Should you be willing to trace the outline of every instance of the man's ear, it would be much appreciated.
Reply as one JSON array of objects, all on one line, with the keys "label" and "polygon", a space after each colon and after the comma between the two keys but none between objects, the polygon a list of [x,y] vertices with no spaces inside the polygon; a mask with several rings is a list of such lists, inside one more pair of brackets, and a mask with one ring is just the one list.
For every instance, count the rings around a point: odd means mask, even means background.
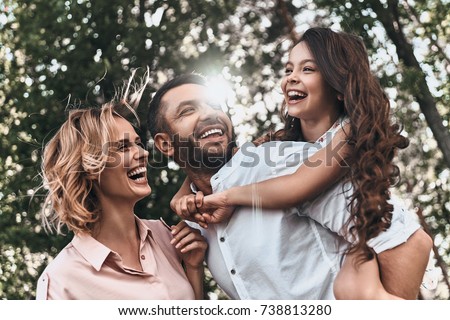
[{"label": "man's ear", "polygon": [[159,133],[155,135],[154,140],[155,145],[160,151],[161,152],[168,157],[172,157],[174,152],[174,150],[172,142],[170,137],[169,134],[165,133]]}]

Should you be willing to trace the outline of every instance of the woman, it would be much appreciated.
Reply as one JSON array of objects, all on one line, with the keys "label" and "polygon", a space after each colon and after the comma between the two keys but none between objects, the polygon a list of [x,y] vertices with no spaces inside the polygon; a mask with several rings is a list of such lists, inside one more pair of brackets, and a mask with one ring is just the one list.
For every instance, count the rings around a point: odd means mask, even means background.
[{"label": "woman", "polygon": [[152,192],[147,180],[147,161],[148,153],[131,123],[124,118],[125,113],[133,113],[145,88],[145,82],[136,92],[128,96],[130,84],[126,87],[122,98],[105,104],[98,108],[72,110],[67,120],[45,147],[43,158],[42,172],[45,180],[44,185],[49,191],[42,214],[45,227],[53,227],[60,233],[63,226],[74,233],[73,239],[46,268],[38,280],[36,299],[202,299],[203,261],[207,245],[202,236],[182,222],[170,228],[161,220],[141,220],[134,213],[134,205]]}]

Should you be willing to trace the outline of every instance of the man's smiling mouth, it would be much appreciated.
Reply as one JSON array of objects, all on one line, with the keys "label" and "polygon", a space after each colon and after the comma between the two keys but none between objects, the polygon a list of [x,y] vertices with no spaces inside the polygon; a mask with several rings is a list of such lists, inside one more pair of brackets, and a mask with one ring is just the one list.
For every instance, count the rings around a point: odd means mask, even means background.
[{"label": "man's smiling mouth", "polygon": [[223,135],[223,130],[221,129],[211,129],[207,131],[200,135],[199,139],[204,139],[211,136],[215,136],[213,137],[219,136],[219,137]]}]

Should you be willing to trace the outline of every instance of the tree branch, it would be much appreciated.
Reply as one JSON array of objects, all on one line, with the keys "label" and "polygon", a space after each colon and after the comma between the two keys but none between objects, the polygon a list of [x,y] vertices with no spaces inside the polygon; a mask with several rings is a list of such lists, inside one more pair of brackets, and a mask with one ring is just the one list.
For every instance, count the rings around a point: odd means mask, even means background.
[{"label": "tree branch", "polygon": [[299,34],[295,31],[295,24],[293,20],[292,16],[287,9],[287,8],[286,4],[284,0],[278,0],[277,3],[278,8],[280,12],[281,16],[285,22],[286,26],[287,26],[289,35],[291,40],[294,44],[298,42],[300,38]]},{"label": "tree branch", "polygon": [[417,92],[411,92],[420,106],[421,111],[424,115],[431,130],[443,155],[446,166],[450,168],[450,134],[448,130],[443,124],[442,118],[437,109],[435,100],[428,87],[424,73],[414,54],[412,45],[409,43],[404,35],[403,30],[398,13],[398,0],[388,0],[388,9],[384,8],[380,2],[375,1],[371,2],[372,10],[376,13],[379,20],[383,25],[389,38],[391,39],[396,47],[398,56],[405,66],[416,71],[421,75],[417,77],[417,84],[418,88]]},{"label": "tree branch", "polygon": [[[403,1],[403,6],[411,18],[415,23],[416,25],[426,29],[420,21],[420,20],[416,11],[409,5],[407,1]],[[435,46],[436,46],[438,53],[444,58],[442,59],[446,61],[447,65],[450,64],[450,58],[442,48],[439,44],[438,41],[437,35],[436,33],[436,37],[432,37],[428,36],[427,38],[431,41],[429,42]]]}]

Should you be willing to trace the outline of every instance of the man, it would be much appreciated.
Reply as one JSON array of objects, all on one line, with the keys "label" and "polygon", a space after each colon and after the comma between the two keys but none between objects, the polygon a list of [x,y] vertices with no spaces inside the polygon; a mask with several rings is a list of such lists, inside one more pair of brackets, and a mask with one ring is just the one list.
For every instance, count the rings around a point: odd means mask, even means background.
[{"label": "man", "polygon": [[[343,238],[320,225],[294,208],[287,210],[263,210],[256,205],[252,208],[238,208],[229,221],[212,225],[202,231],[210,244],[206,261],[214,278],[222,289],[233,299],[333,299],[333,283],[347,245]],[[291,143],[280,152],[270,152],[270,146],[241,148],[233,157],[234,137],[232,124],[229,118],[213,100],[209,93],[205,80],[200,76],[191,74],[178,77],[168,82],[157,91],[150,105],[148,121],[150,131],[155,141],[155,146],[165,155],[173,158],[184,170],[195,188],[206,195],[224,190],[233,186],[253,183],[295,171],[297,167],[292,165],[292,156],[304,150],[304,144]],[[406,267],[412,251],[429,249],[424,234],[418,230],[406,243],[378,255],[384,278],[393,283],[398,282],[399,294],[408,297],[404,292],[417,291],[422,276],[420,270],[406,269],[407,279],[389,279],[390,268]]]}]

